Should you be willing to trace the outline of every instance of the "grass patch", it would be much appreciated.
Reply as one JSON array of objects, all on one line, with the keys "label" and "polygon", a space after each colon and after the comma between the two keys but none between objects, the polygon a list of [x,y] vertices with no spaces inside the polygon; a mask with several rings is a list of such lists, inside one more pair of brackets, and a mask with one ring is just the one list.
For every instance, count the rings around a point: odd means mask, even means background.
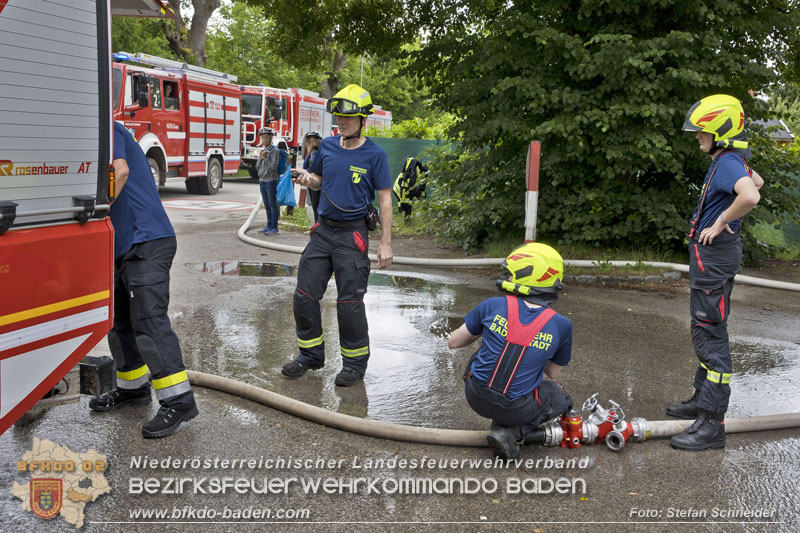
[{"label": "grass patch", "polygon": [[298,230],[305,231],[309,230],[313,225],[313,217],[309,220],[306,214],[306,207],[295,207],[292,216],[286,215],[287,209],[282,206],[279,223],[287,227]]},{"label": "grass patch", "polygon": [[[414,214],[406,220],[395,212],[393,215],[392,235],[399,237],[408,237],[420,235],[429,235],[425,230],[425,221],[415,217]],[[290,216],[286,216],[286,209],[282,207],[281,214],[280,223],[292,228],[306,230],[310,229],[313,224],[313,218],[308,219],[306,213],[306,208],[294,207],[294,213]]]},{"label": "grass patch", "polygon": [[621,266],[613,266],[609,263],[604,261],[600,261],[597,267],[576,267],[570,266],[566,267],[567,273],[571,275],[580,275],[584,274],[591,275],[623,275],[627,276],[632,275],[657,275],[672,270],[668,268],[646,265],[639,262],[631,265]]},{"label": "grass patch", "polygon": [[800,259],[800,243],[792,242],[787,242],[785,231],[765,222],[762,222],[753,226],[751,230],[756,239],[768,245],[776,247],[775,258],[779,259],[792,261]]},{"label": "grass patch", "polygon": [[434,238],[436,236],[426,230],[426,223],[429,221],[420,215],[419,211],[412,212],[411,216],[406,219],[403,214],[398,213],[395,208],[393,212],[392,234],[401,237],[405,237],[421,235],[429,235]]}]

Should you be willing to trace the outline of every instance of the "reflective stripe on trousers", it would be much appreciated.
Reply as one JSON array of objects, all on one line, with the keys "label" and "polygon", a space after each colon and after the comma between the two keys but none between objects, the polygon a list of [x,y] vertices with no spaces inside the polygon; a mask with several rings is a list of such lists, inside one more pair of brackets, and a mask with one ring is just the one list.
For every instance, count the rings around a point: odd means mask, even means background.
[{"label": "reflective stripe on trousers", "polygon": [[116,372],[117,386],[122,389],[132,390],[141,388],[149,383],[148,368],[145,364],[140,367],[130,371],[124,372],[118,371]]},{"label": "reflective stripe on trousers", "polygon": [[153,385],[158,399],[163,400],[183,394],[192,390],[185,370],[181,372],[157,379],[152,380]]}]

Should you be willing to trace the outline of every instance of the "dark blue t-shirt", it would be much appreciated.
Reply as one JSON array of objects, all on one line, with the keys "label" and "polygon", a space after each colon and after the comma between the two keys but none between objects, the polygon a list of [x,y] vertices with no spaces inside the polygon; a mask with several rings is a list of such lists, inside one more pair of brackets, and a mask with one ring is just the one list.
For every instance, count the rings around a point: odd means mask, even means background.
[{"label": "dark blue t-shirt", "polygon": [[161,202],[146,156],[132,135],[118,122],[114,122],[114,159],[125,159],[129,168],[129,175],[122,190],[112,204],[109,215],[114,228],[115,250],[115,260],[120,258],[136,244],[162,238],[176,236]]},{"label": "dark blue t-shirt", "polygon": [[[323,177],[322,190],[326,194],[321,194],[318,212],[320,216],[335,220],[354,220],[365,217],[367,211],[366,207],[374,200],[376,190],[387,189],[393,185],[388,166],[388,159],[385,151],[368,138],[363,145],[355,149],[347,150],[340,146],[340,136],[332,136],[323,140],[311,165],[309,171]],[[331,205],[326,195],[338,206]]]},{"label": "dark blue t-shirt", "polygon": [[[530,393],[541,383],[546,362],[550,360],[557,365],[566,366],[571,358],[572,334],[572,325],[570,319],[556,313],[548,322],[534,340],[525,355],[506,395],[511,400]],[[486,299],[465,316],[465,323],[468,331],[473,335],[482,335],[482,344],[471,368],[473,376],[480,384],[487,385],[506,341],[508,312],[505,296]],[[517,298],[520,322],[524,325],[530,324],[545,308],[541,307],[533,309],[528,307],[521,298]]]},{"label": "dark blue t-shirt", "polygon": [[[730,151],[726,151],[715,157],[704,179],[704,183],[697,206],[693,214],[693,220],[696,216],[704,190],[708,188],[700,219],[695,229],[698,234],[705,228],[713,225],[720,215],[724,211],[733,203],[736,197],[734,186],[739,179],[749,176],[748,168],[744,159],[740,155]],[[741,219],[729,222],[731,229],[736,231],[740,225]],[[709,178],[716,164],[716,169],[710,183]]]},{"label": "dark blue t-shirt", "polygon": [[305,156],[302,167],[305,170],[309,169],[311,166],[318,153],[317,151],[314,151]]}]

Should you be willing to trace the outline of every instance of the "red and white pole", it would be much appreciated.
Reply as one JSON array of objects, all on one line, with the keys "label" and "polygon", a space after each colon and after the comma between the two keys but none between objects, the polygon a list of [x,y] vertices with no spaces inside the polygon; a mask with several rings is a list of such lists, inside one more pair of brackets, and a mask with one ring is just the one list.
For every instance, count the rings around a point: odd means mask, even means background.
[{"label": "red and white pole", "polygon": [[527,187],[525,213],[525,243],[534,242],[536,237],[536,226],[537,218],[538,198],[541,145],[540,141],[532,141],[528,149],[526,165],[526,181]]}]

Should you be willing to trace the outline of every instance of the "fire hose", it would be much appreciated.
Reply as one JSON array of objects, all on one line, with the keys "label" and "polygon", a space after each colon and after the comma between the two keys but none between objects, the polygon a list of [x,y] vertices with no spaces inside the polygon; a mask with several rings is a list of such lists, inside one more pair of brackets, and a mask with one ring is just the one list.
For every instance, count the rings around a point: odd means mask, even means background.
[{"label": "fire hose", "polygon": [[[500,265],[506,258],[482,258],[448,259],[407,257],[395,256],[392,264],[403,265],[437,267],[471,267]],[[237,235],[240,240],[249,244],[277,251],[301,254],[305,246],[296,246],[266,241],[246,235],[246,231],[251,227],[256,216],[263,205],[263,200],[259,198],[248,218],[238,230]],[[800,283],[795,283],[759,278],[737,274],[734,281],[739,284],[800,292]],[[689,265],[665,262],[635,261],[603,261],[603,265],[618,266],[644,265],[663,268],[685,273],[689,271]],[[602,262],[591,260],[564,260],[565,266],[586,267],[599,267]],[[377,261],[377,255],[369,254],[370,260]]]},{"label": "fire hose", "polygon": [[[323,425],[367,436],[399,441],[439,445],[480,447],[487,446],[488,431],[442,429],[403,425],[355,417],[308,404],[240,381],[197,371],[187,371],[191,384],[235,395]],[[576,448],[584,444],[598,444],[604,442],[611,450],[622,450],[628,441],[640,442],[656,438],[663,438],[678,434],[693,422],[688,420],[648,421],[642,418],[635,418],[628,422],[624,420],[624,413],[617,403],[611,402],[611,408],[605,409],[598,403],[595,394],[583,403],[582,410],[590,413],[584,421],[578,411],[573,411],[541,427],[527,436],[524,443]],[[732,433],[771,430],[800,427],[800,412],[735,419],[726,419],[725,424],[726,433]]]}]

